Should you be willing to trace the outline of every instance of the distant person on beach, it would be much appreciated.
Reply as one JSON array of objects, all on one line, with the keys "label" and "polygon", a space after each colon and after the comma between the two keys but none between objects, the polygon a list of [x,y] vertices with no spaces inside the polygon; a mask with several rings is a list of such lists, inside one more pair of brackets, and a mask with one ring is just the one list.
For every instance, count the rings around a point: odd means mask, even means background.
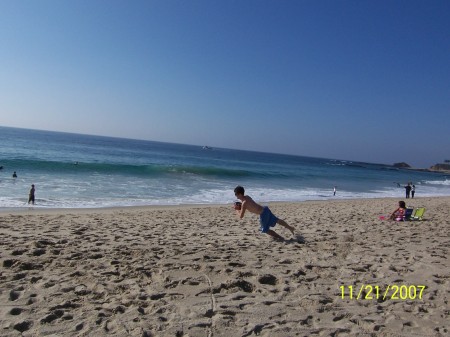
[{"label": "distant person on beach", "polygon": [[28,204],[30,204],[30,201],[34,206],[35,202],[35,185],[33,184],[32,183],[31,188],[29,194]]},{"label": "distant person on beach", "polygon": [[284,241],[284,238],[269,228],[278,224],[284,227],[290,231],[294,236],[294,227],[290,226],[283,220],[276,217],[270,210],[267,206],[264,207],[258,204],[249,196],[245,194],[245,189],[241,186],[237,186],[234,190],[235,196],[243,203],[235,203],[234,208],[236,212],[240,219],[244,217],[246,210],[252,213],[256,214],[260,216],[260,225],[261,223],[260,231],[263,233],[267,233],[275,239]]},{"label": "distant person on beach", "polygon": [[406,198],[410,198],[410,194],[412,187],[411,188],[411,183],[408,183],[408,184],[404,186],[406,193]]},{"label": "distant person on beach", "polygon": [[411,198],[414,198],[415,194],[415,186],[413,183],[411,191]]},{"label": "distant person on beach", "polygon": [[334,186],[333,191],[333,196],[337,195],[336,194],[336,186]]},{"label": "distant person on beach", "polygon": [[392,220],[400,221],[403,220],[406,210],[406,205],[404,201],[399,201],[398,203],[399,207],[392,213],[389,219]]},{"label": "distant person on beach", "polygon": [[13,178],[17,178],[17,175],[15,170],[12,176]]}]

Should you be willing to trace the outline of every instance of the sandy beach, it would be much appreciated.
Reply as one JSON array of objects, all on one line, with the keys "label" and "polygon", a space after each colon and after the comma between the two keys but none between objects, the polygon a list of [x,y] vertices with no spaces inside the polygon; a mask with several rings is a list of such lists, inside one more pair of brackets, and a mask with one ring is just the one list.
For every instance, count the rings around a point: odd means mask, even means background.
[{"label": "sandy beach", "polygon": [[378,216],[391,214],[399,199],[377,199],[268,204],[275,214],[296,227],[296,238],[278,224],[274,230],[287,238],[285,242],[273,242],[268,235],[260,234],[257,215],[247,214],[243,220],[236,219],[232,205],[126,208],[79,210],[43,210],[5,211],[0,213],[0,336],[206,336],[450,336],[450,259],[450,197],[413,199],[406,205],[427,207],[423,221],[397,222],[381,221]]}]

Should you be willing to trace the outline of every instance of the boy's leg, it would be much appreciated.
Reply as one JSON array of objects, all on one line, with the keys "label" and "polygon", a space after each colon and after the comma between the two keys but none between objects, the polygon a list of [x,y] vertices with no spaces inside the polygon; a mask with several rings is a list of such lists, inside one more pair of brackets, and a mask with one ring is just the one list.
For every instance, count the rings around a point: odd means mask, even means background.
[{"label": "boy's leg", "polygon": [[279,224],[284,227],[290,231],[293,236],[294,234],[294,229],[295,229],[294,227],[287,224],[284,220],[280,219],[278,219],[277,224]]},{"label": "boy's leg", "polygon": [[269,229],[267,232],[267,234],[268,234],[274,238],[279,240],[284,241],[284,238],[272,230]]}]

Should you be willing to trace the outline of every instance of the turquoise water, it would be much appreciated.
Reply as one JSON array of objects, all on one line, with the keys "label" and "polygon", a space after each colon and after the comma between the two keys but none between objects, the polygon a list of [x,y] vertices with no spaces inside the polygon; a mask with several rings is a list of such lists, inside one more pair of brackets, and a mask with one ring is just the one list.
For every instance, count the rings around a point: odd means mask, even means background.
[{"label": "turquoise water", "polygon": [[[233,188],[237,185],[243,185],[248,193],[261,202],[319,200],[341,198],[404,197],[404,189],[397,187],[397,182],[402,185],[411,180],[416,186],[416,197],[450,195],[450,179],[448,175],[398,169],[389,166],[332,159],[325,159],[215,148],[209,149],[196,146],[43,131],[0,127],[0,167],[0,208],[25,207],[31,183],[36,185],[36,207],[72,208],[149,205],[204,204],[221,204],[234,202]],[[333,196],[333,186],[337,186],[337,195]],[[11,178],[15,170],[19,177]]]}]

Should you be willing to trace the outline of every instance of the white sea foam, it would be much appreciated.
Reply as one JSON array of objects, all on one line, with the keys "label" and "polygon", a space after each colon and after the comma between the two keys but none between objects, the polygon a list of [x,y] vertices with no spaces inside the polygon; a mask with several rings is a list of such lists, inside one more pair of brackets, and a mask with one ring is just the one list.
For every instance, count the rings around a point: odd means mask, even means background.
[{"label": "white sea foam", "polygon": [[428,180],[423,182],[426,184],[435,185],[439,185],[450,186],[450,180],[446,179],[444,180]]},{"label": "white sea foam", "polygon": [[[112,207],[130,206],[163,205],[200,204],[231,204],[235,199],[233,188],[231,187],[224,189],[208,189],[198,190],[194,193],[186,193],[186,191],[180,195],[176,195],[168,193],[164,196],[140,197],[127,196],[102,198],[97,196],[96,198],[77,197],[73,195],[69,198],[62,197],[44,198],[37,197],[35,208],[89,208]],[[404,198],[404,190],[398,188],[364,192],[355,192],[342,190],[338,190],[334,197],[332,189],[305,189],[249,188],[245,191],[258,202],[264,204],[272,202],[292,202],[318,200],[329,200],[350,199],[373,198],[389,197]],[[27,204],[27,198],[16,198],[0,197],[0,208],[26,208],[31,206]],[[430,186],[425,187],[421,186],[420,190],[416,192],[416,197],[449,196],[448,190],[444,190]]]}]

